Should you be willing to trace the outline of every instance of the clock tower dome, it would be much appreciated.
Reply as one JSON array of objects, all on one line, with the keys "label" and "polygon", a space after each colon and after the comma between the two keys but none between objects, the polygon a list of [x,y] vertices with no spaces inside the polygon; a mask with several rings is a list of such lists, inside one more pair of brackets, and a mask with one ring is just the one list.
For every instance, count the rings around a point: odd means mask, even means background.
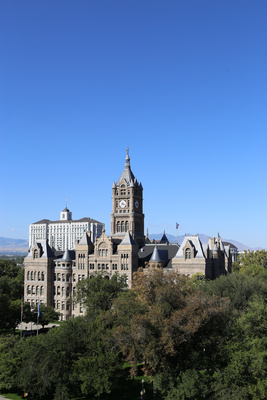
[{"label": "clock tower dome", "polygon": [[130,233],[136,243],[141,247],[144,243],[144,225],[143,202],[143,191],[142,184],[138,182],[131,170],[129,153],[129,149],[127,147],[127,154],[125,160],[125,168],[120,178],[116,184],[114,181],[112,188],[112,202],[111,225],[111,237],[120,239],[124,238],[126,232]]}]

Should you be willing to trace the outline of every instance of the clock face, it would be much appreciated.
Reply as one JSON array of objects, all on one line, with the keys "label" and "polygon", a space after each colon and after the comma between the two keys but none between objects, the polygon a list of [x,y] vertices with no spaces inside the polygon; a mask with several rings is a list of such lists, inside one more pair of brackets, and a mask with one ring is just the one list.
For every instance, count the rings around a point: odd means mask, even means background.
[{"label": "clock face", "polygon": [[125,208],[126,206],[126,201],[125,200],[121,200],[119,204],[121,208]]},{"label": "clock face", "polygon": [[137,201],[135,201],[135,207],[138,208],[139,206],[139,202]]}]

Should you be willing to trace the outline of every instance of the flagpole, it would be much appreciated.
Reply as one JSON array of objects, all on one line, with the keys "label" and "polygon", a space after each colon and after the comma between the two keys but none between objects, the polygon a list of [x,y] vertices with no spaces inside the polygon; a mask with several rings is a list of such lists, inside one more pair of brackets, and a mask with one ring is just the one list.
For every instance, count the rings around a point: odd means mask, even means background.
[{"label": "flagpole", "polygon": [[178,245],[178,239],[177,234],[179,225],[176,221],[176,242]]},{"label": "flagpole", "polygon": [[37,335],[38,337],[39,325],[39,318],[40,310],[40,306],[39,297],[38,299],[38,304],[37,319]]},{"label": "flagpole", "polygon": [[21,304],[21,329],[20,336],[22,340],[22,326],[23,312],[23,297],[22,295]]}]

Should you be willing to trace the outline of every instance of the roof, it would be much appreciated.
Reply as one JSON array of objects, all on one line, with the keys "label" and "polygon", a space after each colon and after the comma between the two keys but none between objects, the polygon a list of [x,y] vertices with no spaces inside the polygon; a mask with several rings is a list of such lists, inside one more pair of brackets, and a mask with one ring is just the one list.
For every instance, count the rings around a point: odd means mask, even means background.
[{"label": "roof", "polygon": [[63,254],[62,258],[58,258],[54,261],[63,262],[70,262],[74,260],[75,260],[75,251],[73,250],[65,250],[64,254]]},{"label": "roof", "polygon": [[84,233],[81,239],[79,240],[78,245],[92,245],[91,239],[89,235],[88,236],[87,232],[84,232]]},{"label": "roof", "polygon": [[178,250],[179,246],[176,244],[162,244],[158,243],[160,244],[146,244],[140,249],[138,253],[139,261],[139,266],[145,266],[145,263],[150,261],[154,251],[155,247],[157,247],[157,250],[160,258],[165,262],[169,261],[174,257]]},{"label": "roof", "polygon": [[165,231],[160,241],[160,243],[169,243],[169,241],[165,233]]},{"label": "roof", "polygon": [[120,245],[136,245],[136,243],[133,238],[129,232],[127,232],[124,237],[122,241],[121,240]]},{"label": "roof", "polygon": [[160,249],[160,251],[157,246],[155,246],[151,257],[150,260],[150,262],[168,262],[169,258],[168,257],[168,250],[164,249]]},{"label": "roof", "polygon": [[177,253],[174,258],[183,258],[183,254],[185,247],[187,244],[189,242],[191,246],[195,249],[195,258],[206,258],[204,253],[202,244],[198,236],[199,235],[192,235],[188,236],[185,236],[181,245]]},{"label": "roof", "polygon": [[125,167],[123,172],[118,181],[116,185],[118,186],[119,185],[124,181],[126,182],[127,186],[133,186],[138,183],[134,175],[131,170],[130,163],[130,158],[128,152],[128,148],[127,150],[127,154],[125,160]]},{"label": "roof", "polygon": [[69,224],[81,222],[96,223],[104,225],[104,224],[96,220],[86,217],[83,218],[78,220],[59,220],[53,221],[46,219],[41,220],[34,223],[31,225],[38,224],[57,224],[59,223],[64,224],[68,223]]},{"label": "roof", "polygon": [[35,246],[37,246],[41,251],[41,258],[54,258],[55,256],[55,255],[52,249],[48,243],[48,240],[46,239],[38,239],[36,243],[30,250],[29,255],[28,253],[27,257],[32,257],[32,251]]}]

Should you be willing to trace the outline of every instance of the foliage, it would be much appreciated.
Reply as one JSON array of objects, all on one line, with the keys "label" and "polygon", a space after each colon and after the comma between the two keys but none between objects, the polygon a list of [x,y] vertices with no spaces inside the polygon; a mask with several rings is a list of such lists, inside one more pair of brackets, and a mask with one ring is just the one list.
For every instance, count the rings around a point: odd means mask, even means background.
[{"label": "foliage", "polygon": [[54,308],[50,306],[48,306],[44,304],[40,304],[39,313],[39,319],[38,316],[38,306],[36,306],[32,312],[32,319],[33,321],[37,321],[38,319],[39,325],[40,323],[44,329],[44,326],[49,324],[50,323],[58,320],[60,316],[60,313],[56,312]]},{"label": "foliage", "polygon": [[265,250],[250,251],[250,250],[246,251],[245,249],[244,253],[239,254],[238,258],[238,262],[240,266],[240,273],[253,276],[262,273],[267,267],[267,251]]},{"label": "foliage", "polygon": [[[213,354],[222,331],[221,327],[222,321],[225,317],[228,307],[227,301],[220,300],[216,297],[209,297],[197,289],[189,278],[175,273],[165,274],[163,270],[151,268],[148,272],[138,271],[134,278],[133,292],[135,296],[135,305],[131,304],[131,310],[132,318],[127,321],[120,314],[125,315],[125,306],[120,299],[115,302],[112,310],[114,317],[125,322],[117,326],[116,335],[127,361],[133,365],[132,374],[136,373],[137,362],[143,361],[145,374],[154,375],[169,371],[182,371],[193,358],[196,367],[201,353],[201,366],[205,365],[208,369],[212,362],[216,362]],[[205,359],[203,362],[203,349],[205,349]]]},{"label": "foliage", "polygon": [[267,298],[267,284],[258,276],[248,276],[244,274],[234,273],[225,276],[221,276],[215,280],[207,282],[207,284],[201,289],[206,293],[210,295],[215,295],[224,298],[228,297],[231,301],[231,308],[234,310],[242,311],[246,309],[248,303],[253,297],[256,294]]},{"label": "foliage", "polygon": [[23,293],[24,275],[24,271],[22,267],[18,265],[13,261],[1,259],[0,262],[0,329],[15,329],[17,325],[21,319],[21,300]]},{"label": "foliage", "polygon": [[114,299],[122,292],[127,288],[126,276],[120,276],[117,274],[112,275],[110,279],[106,276],[99,273],[94,275],[79,282],[76,287],[77,292],[76,301],[78,302],[82,302],[87,305],[88,314],[93,314],[98,313],[101,311],[106,311],[110,309],[112,305]]}]

